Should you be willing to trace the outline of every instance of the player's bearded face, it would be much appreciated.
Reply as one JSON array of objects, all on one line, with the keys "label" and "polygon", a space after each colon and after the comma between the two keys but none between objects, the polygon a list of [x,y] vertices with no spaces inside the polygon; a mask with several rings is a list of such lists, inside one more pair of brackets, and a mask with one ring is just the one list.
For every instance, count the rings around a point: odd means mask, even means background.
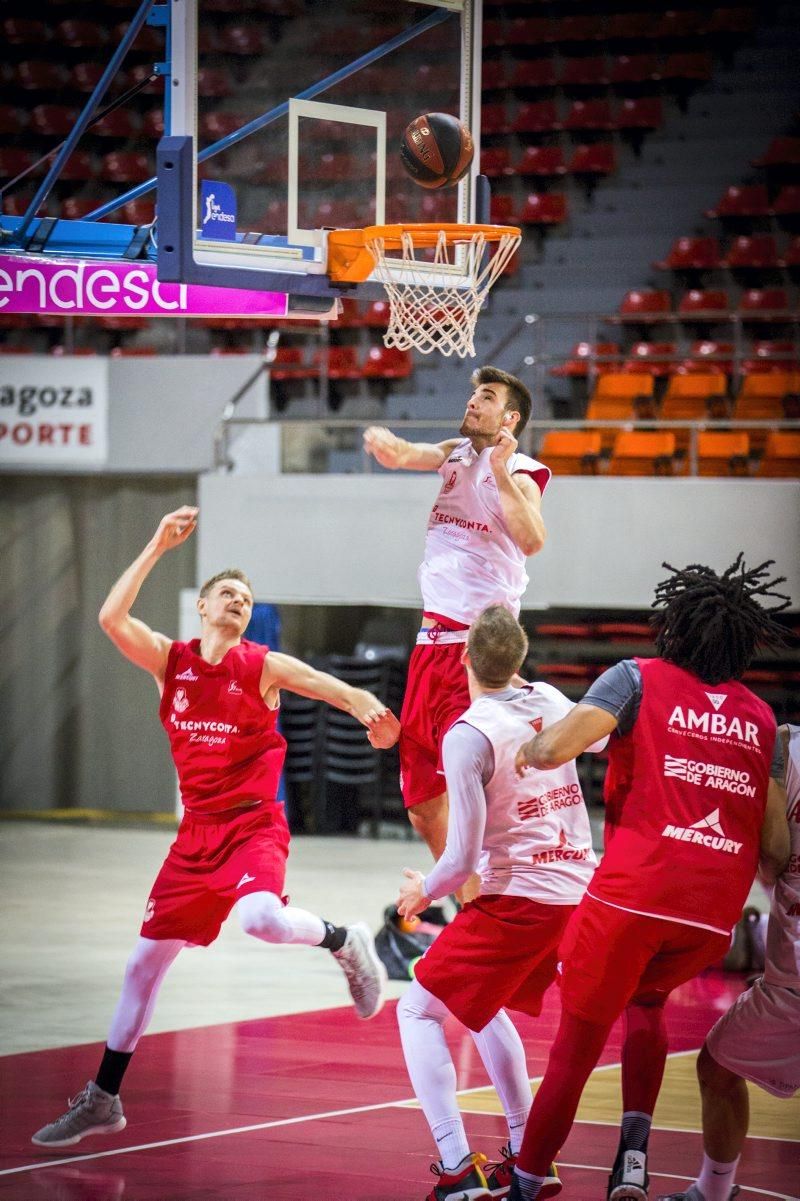
[{"label": "player's bearded face", "polygon": [[459,433],[464,437],[479,436],[489,438],[495,437],[503,427],[503,417],[506,411],[505,396],[479,387],[469,400]]}]

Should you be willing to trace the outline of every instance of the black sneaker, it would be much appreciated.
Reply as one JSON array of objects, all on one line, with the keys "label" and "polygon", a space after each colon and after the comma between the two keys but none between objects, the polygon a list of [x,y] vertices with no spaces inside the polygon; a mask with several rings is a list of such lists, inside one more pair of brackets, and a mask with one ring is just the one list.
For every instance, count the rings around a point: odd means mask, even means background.
[{"label": "black sneaker", "polygon": [[649,1182],[649,1178],[646,1169],[647,1157],[644,1152],[626,1150],[622,1155],[619,1166],[614,1170],[609,1178],[607,1193],[607,1201],[647,1201]]}]

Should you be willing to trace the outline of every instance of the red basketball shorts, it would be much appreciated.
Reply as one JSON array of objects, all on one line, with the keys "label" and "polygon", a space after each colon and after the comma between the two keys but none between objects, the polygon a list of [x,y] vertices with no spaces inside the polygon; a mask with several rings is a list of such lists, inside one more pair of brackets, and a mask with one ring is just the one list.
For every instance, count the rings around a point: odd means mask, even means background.
[{"label": "red basketball shorts", "polygon": [[265,801],[259,806],[220,820],[210,815],[184,815],[177,834],[151,890],[140,932],[143,937],[155,939],[182,939],[192,944],[206,946],[217,938],[222,924],[237,901],[249,893],[266,891],[282,897],[290,837],[283,804]]},{"label": "red basketball shorts", "polygon": [[559,944],[574,907],[543,904],[527,898],[502,895],[486,895],[466,904],[453,921],[441,932],[414,969],[415,978],[445,1005],[468,1029],[480,1031],[504,1006],[536,1017],[540,1013],[544,994],[556,976]]},{"label": "red basketball shorts", "polygon": [[565,1010],[589,1022],[613,1023],[629,1002],[646,1000],[657,1003],[664,1001],[671,991],[723,957],[730,944],[730,936],[664,919],[650,917],[615,908],[586,895],[579,904],[566,929],[560,948],[562,1005]]},{"label": "red basketball shorts", "polygon": [[470,704],[466,670],[461,661],[465,643],[426,643],[415,646],[410,659],[407,683],[400,720],[401,728],[399,747],[402,792],[406,809],[441,795],[446,791],[440,752],[441,742],[448,729],[466,710]]}]

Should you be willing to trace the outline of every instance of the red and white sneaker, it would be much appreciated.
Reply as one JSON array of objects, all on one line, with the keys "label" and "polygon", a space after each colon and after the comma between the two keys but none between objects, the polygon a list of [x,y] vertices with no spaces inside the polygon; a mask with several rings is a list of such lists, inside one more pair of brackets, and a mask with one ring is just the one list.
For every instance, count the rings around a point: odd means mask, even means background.
[{"label": "red and white sneaker", "polygon": [[[501,1161],[487,1164],[486,1173],[488,1191],[493,1199],[506,1199],[510,1190],[517,1156],[511,1154],[510,1145],[500,1147]],[[562,1191],[562,1183],[559,1177],[555,1163],[552,1163],[538,1195],[537,1201],[557,1196]]]},{"label": "red and white sneaker", "polygon": [[491,1194],[488,1190],[486,1178],[482,1169],[482,1164],[486,1163],[486,1157],[478,1153],[470,1153],[462,1159],[456,1168],[451,1171],[445,1171],[442,1162],[431,1164],[431,1172],[438,1177],[438,1182],[425,1201],[491,1201]]}]

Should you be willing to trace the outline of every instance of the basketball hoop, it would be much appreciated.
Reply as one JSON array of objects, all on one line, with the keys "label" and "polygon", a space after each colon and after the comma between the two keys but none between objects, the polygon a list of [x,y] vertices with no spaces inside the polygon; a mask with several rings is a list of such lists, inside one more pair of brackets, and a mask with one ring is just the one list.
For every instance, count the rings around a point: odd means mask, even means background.
[{"label": "basketball hoop", "polygon": [[402,350],[415,348],[421,352],[475,357],[474,336],[477,318],[488,293],[520,244],[521,230],[510,226],[443,224],[404,224],[375,226],[352,230],[332,230],[328,235],[328,272],[333,282],[362,282],[371,275],[384,286],[389,303],[390,315],[384,344]]}]

